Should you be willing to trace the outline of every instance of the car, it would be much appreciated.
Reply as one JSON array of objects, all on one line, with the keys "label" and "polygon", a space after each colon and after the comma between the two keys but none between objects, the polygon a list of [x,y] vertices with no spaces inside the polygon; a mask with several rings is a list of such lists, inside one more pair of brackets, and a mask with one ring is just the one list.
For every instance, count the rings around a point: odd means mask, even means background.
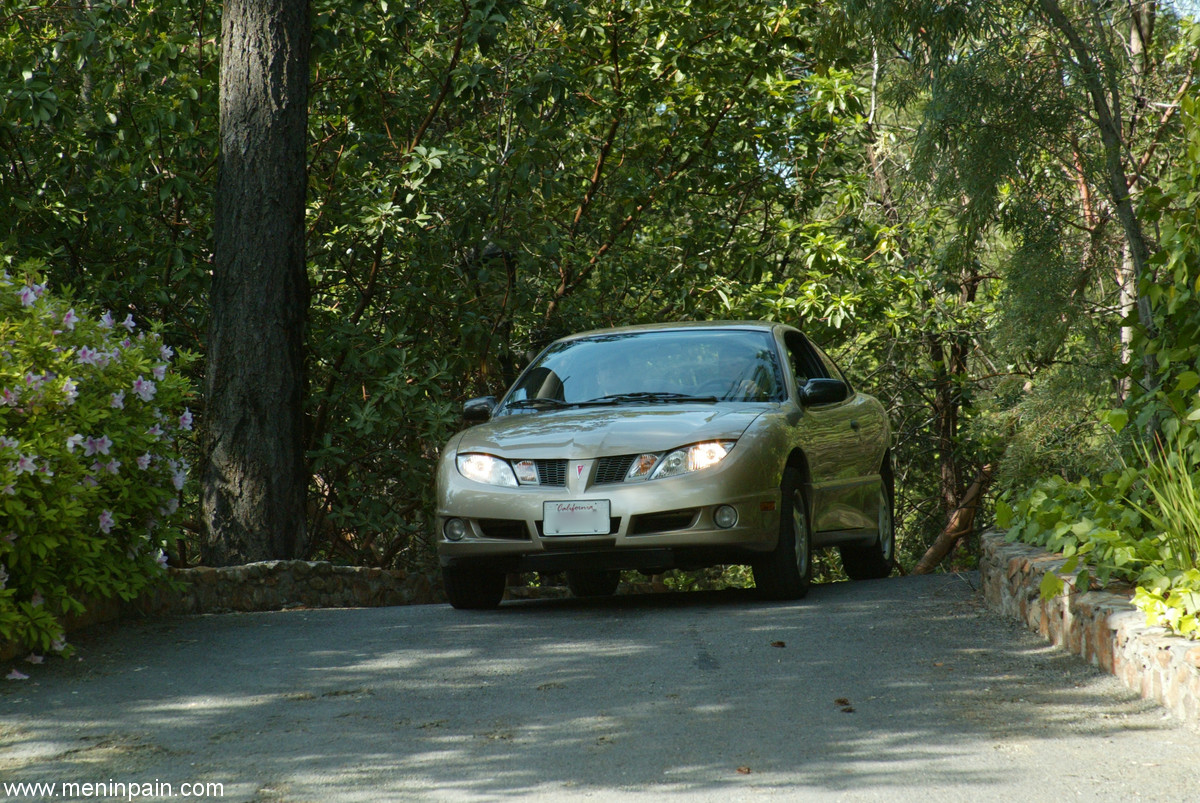
[{"label": "car", "polygon": [[891,429],[880,401],[856,389],[832,360],[798,329],[779,323],[750,321],[655,324],[584,332],[554,341],[532,361],[502,398],[473,398],[462,407],[466,428],[452,437],[440,454],[436,484],[437,551],[448,601],[457,609],[495,609],[503,598],[509,573],[564,573],[572,594],[583,597],[614,594],[623,569],[649,573],[748,563],[758,590],[769,599],[800,599],[810,589],[814,550],[837,546],[847,575],[853,579],[885,578],[893,569],[895,544]]}]

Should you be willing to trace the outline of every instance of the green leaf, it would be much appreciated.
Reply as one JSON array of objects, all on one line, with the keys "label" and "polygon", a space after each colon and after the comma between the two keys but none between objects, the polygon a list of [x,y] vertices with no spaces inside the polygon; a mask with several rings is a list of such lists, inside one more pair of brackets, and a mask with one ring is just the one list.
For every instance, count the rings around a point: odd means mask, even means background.
[{"label": "green leaf", "polygon": [[1042,600],[1050,600],[1060,595],[1064,589],[1065,585],[1061,578],[1052,572],[1048,572],[1044,575],[1040,585],[1040,596]]},{"label": "green leaf", "polygon": [[1177,378],[1175,389],[1180,392],[1185,392],[1195,387],[1200,384],[1200,374],[1193,371],[1186,371]]},{"label": "green leaf", "polygon": [[1109,411],[1102,416],[1103,419],[1115,432],[1120,433],[1128,423],[1129,415],[1126,410],[1118,408]]}]

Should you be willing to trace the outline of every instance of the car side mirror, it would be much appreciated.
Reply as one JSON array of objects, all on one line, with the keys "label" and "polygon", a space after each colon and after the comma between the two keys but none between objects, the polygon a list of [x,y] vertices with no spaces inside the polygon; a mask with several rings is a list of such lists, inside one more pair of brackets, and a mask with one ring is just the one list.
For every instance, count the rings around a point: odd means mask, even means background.
[{"label": "car side mirror", "polygon": [[817,405],[837,403],[845,400],[849,394],[849,389],[846,383],[838,379],[824,378],[815,378],[807,380],[800,390],[800,400],[805,405]]},{"label": "car side mirror", "polygon": [[497,401],[495,396],[487,396],[469,400],[463,405],[462,418],[468,424],[473,425],[486,422],[490,419],[495,408]]}]

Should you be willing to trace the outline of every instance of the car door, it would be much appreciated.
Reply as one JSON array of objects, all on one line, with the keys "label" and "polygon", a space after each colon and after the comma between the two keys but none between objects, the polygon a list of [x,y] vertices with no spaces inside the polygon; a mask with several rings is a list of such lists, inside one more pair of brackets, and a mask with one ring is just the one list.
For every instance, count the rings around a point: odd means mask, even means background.
[{"label": "car door", "polygon": [[[872,498],[878,476],[871,477],[862,430],[869,418],[869,399],[851,388],[846,400],[829,404],[803,405],[798,429],[801,445],[806,455],[812,480],[812,518],[815,544],[819,545],[827,539],[820,537],[860,531],[874,527],[873,517],[867,515],[864,498]],[[798,332],[789,332],[785,337],[789,363],[798,389],[810,378],[833,378],[845,380],[830,362],[828,366],[819,351]]]}]

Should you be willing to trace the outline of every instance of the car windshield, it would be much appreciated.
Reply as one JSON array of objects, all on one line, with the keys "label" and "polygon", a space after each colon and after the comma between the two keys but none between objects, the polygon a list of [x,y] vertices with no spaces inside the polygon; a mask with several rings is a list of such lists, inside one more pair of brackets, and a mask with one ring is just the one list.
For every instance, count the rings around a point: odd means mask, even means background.
[{"label": "car windshield", "polygon": [[730,329],[698,329],[613,333],[555,343],[528,368],[503,401],[508,411],[625,403],[676,403],[692,401],[722,401],[749,402],[780,401],[783,397],[783,382],[772,335],[765,331]]}]

